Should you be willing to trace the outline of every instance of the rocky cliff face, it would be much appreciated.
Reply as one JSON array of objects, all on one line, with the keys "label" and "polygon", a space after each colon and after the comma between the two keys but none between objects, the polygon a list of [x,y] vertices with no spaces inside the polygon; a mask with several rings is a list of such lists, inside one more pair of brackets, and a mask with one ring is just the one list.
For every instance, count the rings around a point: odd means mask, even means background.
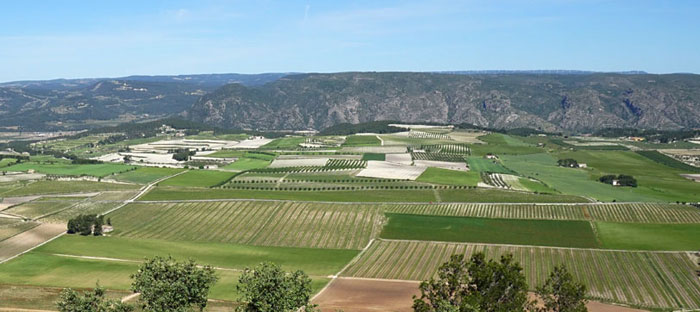
[{"label": "rocky cliff face", "polygon": [[582,132],[608,127],[633,127],[667,129],[700,127],[700,75],[600,74],[573,75],[543,74],[459,75],[425,73],[338,73],[293,75],[259,87],[246,87],[234,84],[225,86],[199,99],[187,113],[190,119],[222,127],[260,129],[319,129],[343,122],[353,123],[380,120],[399,120],[410,122],[470,123],[481,126],[499,128],[531,127],[551,131],[560,130]]}]

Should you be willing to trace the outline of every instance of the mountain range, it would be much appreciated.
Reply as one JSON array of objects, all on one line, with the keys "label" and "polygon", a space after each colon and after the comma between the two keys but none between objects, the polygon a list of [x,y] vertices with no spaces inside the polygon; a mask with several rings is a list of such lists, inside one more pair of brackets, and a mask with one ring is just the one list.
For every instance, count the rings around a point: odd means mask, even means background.
[{"label": "mountain range", "polygon": [[603,128],[624,128],[672,129],[700,127],[700,75],[686,74],[655,75],[642,72],[603,73],[576,71],[457,71],[453,72],[353,72],[318,74],[273,73],[252,75],[227,74],[163,76],[137,76],[97,79],[65,79],[0,83],[0,127],[40,130],[75,129],[95,127],[106,122],[150,120],[177,115],[218,127],[263,130],[290,129],[321,129],[340,123],[355,123],[382,120],[398,120],[410,122],[467,123],[490,128],[533,128],[547,131],[590,132]]}]

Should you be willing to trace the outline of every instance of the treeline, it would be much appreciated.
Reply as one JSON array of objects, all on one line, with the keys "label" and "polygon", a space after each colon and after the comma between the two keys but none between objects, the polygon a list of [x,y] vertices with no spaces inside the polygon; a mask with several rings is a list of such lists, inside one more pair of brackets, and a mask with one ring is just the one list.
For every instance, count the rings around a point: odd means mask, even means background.
[{"label": "treeline", "polygon": [[666,143],[692,138],[700,136],[700,129],[665,130],[644,129],[632,128],[605,128],[594,132],[594,135],[604,137],[643,137],[648,141]]},{"label": "treeline", "polygon": [[[94,214],[88,215],[83,215],[81,214],[76,217],[69,220],[67,226],[67,234],[79,234],[85,236],[91,235],[98,236],[102,236],[103,232],[102,228],[105,223],[103,215],[98,216]],[[111,220],[108,218],[106,222],[108,226],[111,225]]]},{"label": "treeline", "polygon": [[397,124],[402,123],[397,121],[374,121],[370,122],[367,122],[355,124],[349,123],[340,123],[322,130],[319,134],[324,135],[349,135],[357,133],[392,133],[404,131],[406,129],[390,126],[388,124]]}]

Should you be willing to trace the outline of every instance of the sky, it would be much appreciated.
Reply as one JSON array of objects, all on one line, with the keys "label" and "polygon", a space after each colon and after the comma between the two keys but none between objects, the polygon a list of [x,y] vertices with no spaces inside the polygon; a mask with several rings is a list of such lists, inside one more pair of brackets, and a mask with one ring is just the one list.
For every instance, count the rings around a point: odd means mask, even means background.
[{"label": "sky", "polygon": [[72,78],[115,77],[133,75],[224,73],[379,71],[530,70],[550,70],[559,69],[605,71],[641,70],[653,73],[700,72],[700,1],[590,0],[374,1],[207,1],[140,1],[0,0],[0,81]]}]

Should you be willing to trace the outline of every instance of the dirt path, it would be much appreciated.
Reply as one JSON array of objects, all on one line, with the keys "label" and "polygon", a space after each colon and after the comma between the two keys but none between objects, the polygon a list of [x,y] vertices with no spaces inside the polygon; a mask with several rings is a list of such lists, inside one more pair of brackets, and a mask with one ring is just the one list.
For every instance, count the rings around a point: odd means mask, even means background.
[{"label": "dirt path", "polygon": [[40,225],[0,242],[0,263],[3,263],[27,252],[65,234],[66,228],[66,224],[40,224]]}]

